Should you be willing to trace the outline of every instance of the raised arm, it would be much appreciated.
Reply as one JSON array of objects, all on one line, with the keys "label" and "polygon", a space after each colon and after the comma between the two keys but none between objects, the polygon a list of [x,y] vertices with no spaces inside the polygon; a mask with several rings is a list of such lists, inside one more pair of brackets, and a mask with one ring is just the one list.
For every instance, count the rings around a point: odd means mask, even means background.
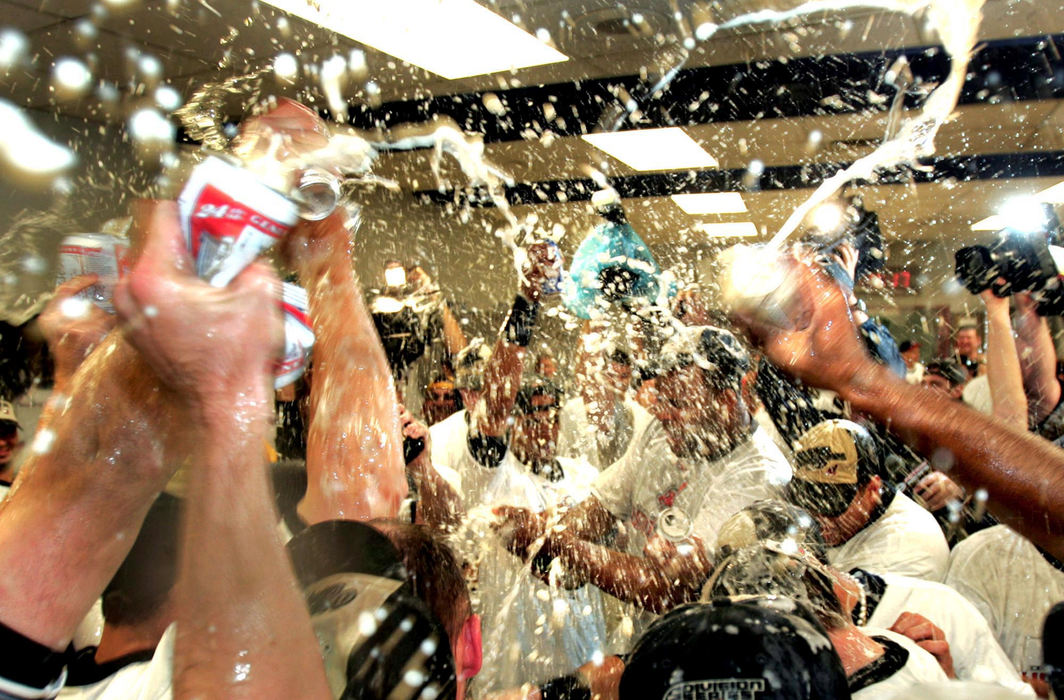
[{"label": "raised arm", "polygon": [[150,222],[150,236],[140,260],[116,293],[115,303],[124,320],[126,335],[174,398],[190,439],[190,481],[175,610],[178,631],[174,662],[174,688],[176,697],[330,697],[322,663],[307,611],[276,529],[276,516],[261,452],[272,407],[271,366],[279,348],[282,330],[277,306],[278,282],[267,269],[254,264],[221,290],[195,278],[182,242],[173,205],[157,205]]},{"label": "raised arm", "polygon": [[550,273],[553,258],[551,249],[545,244],[535,244],[527,250],[527,264],[523,267],[517,295],[501,331],[484,372],[484,394],[480,403],[473,412],[474,432],[484,436],[501,437],[505,435],[507,426],[520,385],[524,358],[538,314],[543,281]]},{"label": "raised arm", "polygon": [[308,492],[298,512],[310,524],[332,519],[365,520],[381,517],[394,518],[407,492],[398,405],[391,372],[351,264],[350,236],[344,225],[344,215],[338,212],[319,222],[303,222],[290,234],[285,253],[308,292],[311,318],[316,338],[313,359],[307,451]]},{"label": "raised arm", "polygon": [[861,345],[841,292],[813,264],[788,257],[782,260],[796,285],[794,310],[795,330],[786,330],[770,325],[747,313],[737,317],[760,343],[769,359],[808,384],[836,391],[856,409],[864,411],[892,429],[926,456],[937,448],[947,449],[954,459],[953,475],[968,485],[987,488],[991,512],[1058,557],[1064,556],[1064,452],[1042,439],[1005,426],[957,402],[920,387],[909,385],[873,361]]},{"label": "raised arm", "polygon": [[[69,379],[64,398],[58,399],[46,429],[42,429],[9,497],[0,508],[0,565],[5,573],[0,579],[0,622],[47,649],[65,649],[75,629],[126,556],[151,502],[166,484],[190,441],[175,399],[119,332],[108,335]],[[149,226],[151,209],[139,206],[134,215],[134,232]]]},{"label": "raised arm", "polygon": [[989,325],[987,339],[987,372],[993,407],[993,415],[1004,423],[1019,430],[1027,430],[1027,403],[1023,387],[1020,363],[1015,344],[1007,299],[998,297],[989,289],[979,295],[986,306]]},{"label": "raised arm", "polygon": [[1056,371],[1057,355],[1046,317],[1038,315],[1034,302],[1028,293],[1015,294],[1016,308],[1015,322],[1016,342],[1030,417],[1034,425],[1040,424],[1050,414],[1060,401],[1061,388]]},{"label": "raised arm", "polygon": [[[352,263],[352,241],[342,209],[320,221],[299,223],[286,237],[282,253],[308,294],[311,320],[316,337],[313,359],[307,446],[308,490],[298,512],[310,524],[332,519],[367,520],[380,517],[394,518],[407,491],[402,452],[399,411],[390,368],[368,311]],[[327,130],[315,112],[291,100],[279,100],[276,109],[245,124],[237,150],[255,150],[260,143],[281,144],[281,153],[307,153],[327,145]]]}]

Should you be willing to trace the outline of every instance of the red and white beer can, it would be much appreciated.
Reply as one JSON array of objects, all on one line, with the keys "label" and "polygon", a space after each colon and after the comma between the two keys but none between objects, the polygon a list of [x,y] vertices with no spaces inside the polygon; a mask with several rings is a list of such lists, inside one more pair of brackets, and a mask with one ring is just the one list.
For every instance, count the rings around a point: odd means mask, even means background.
[{"label": "red and white beer can", "polygon": [[77,295],[87,299],[109,313],[115,313],[112,301],[114,289],[117,283],[127,270],[125,260],[128,249],[128,241],[112,235],[100,233],[81,233],[69,235],[61,240],[58,252],[58,269],[57,282],[62,283],[80,275],[93,274],[98,276],[98,282]]},{"label": "red and white beer can", "polygon": [[281,306],[283,317],[285,339],[283,356],[274,367],[275,389],[279,389],[297,380],[304,374],[315,339],[309,316],[309,307],[307,293],[302,287],[287,282],[283,284]]}]

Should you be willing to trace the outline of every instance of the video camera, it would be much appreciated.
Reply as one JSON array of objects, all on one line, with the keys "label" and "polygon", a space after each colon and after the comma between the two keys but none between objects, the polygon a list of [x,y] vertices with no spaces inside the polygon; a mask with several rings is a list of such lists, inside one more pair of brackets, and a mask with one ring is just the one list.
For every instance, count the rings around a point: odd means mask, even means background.
[{"label": "video camera", "polygon": [[1064,261],[1064,249],[1061,245],[1062,231],[1060,221],[1051,205],[1040,203],[1042,218],[1037,225],[1010,224],[997,233],[997,240],[989,246],[971,246],[959,249],[955,254],[955,269],[958,279],[972,294],[978,294],[990,288],[997,297],[1006,297],[1018,292],[1030,292],[1036,303],[1036,310],[1041,315],[1064,315],[1064,287],[1060,282],[1061,267],[1057,261]]}]

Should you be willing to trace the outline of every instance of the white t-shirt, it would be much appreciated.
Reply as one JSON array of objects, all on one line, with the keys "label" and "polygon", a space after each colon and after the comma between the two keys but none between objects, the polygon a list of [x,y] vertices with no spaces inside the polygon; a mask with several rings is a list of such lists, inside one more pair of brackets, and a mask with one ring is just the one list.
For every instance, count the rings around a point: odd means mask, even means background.
[{"label": "white t-shirt", "polygon": [[661,527],[673,532],[685,530],[701,539],[709,552],[714,549],[719,528],[729,517],[756,500],[780,497],[780,488],[791,480],[791,467],[778,448],[763,430],[756,428],[748,439],[725,456],[712,462],[689,463],[676,457],[669,448],[663,427],[655,422],[631,445],[623,458],[599,475],[592,492],[610,513],[630,526],[629,553],[641,557],[648,539]]},{"label": "white t-shirt", "polygon": [[923,616],[942,629],[950,646],[956,674],[959,679],[998,684],[1029,697],[1035,696],[1031,686],[1023,681],[1013,664],[997,642],[985,618],[969,601],[952,588],[941,583],[882,573],[886,587],[882,597],[868,618],[868,626],[889,629],[903,612],[912,612]]},{"label": "white t-shirt", "polygon": [[[584,457],[598,472],[608,467],[613,462],[603,463],[596,438],[597,430],[589,421],[585,404],[581,396],[568,400],[563,406],[560,415],[560,428],[558,442],[558,455],[566,457]],[[625,410],[621,417],[626,424],[629,435],[627,443],[619,448],[618,456],[623,456],[630,444],[640,436],[655,419],[644,407],[626,397],[620,406]]]},{"label": "white t-shirt", "polygon": [[124,667],[108,678],[89,686],[67,687],[62,690],[58,697],[65,700],[168,700],[172,694],[172,673],[174,644],[176,627],[172,623],[163,634],[150,661],[137,662]]},{"label": "white t-shirt", "polygon": [[903,667],[887,678],[852,693],[853,700],[885,700],[896,697],[910,697],[904,694],[916,684],[948,681],[947,677],[935,658],[908,638],[885,629],[865,627],[860,630],[870,636],[887,638],[906,649],[909,653],[908,659]]},{"label": "white t-shirt", "polygon": [[1051,565],[1030,541],[1007,527],[1000,525],[977,532],[955,546],[945,582],[966,597],[983,614],[1005,652],[1021,673],[1039,673],[1042,665],[1042,636],[1044,619],[1052,605],[1064,599],[1064,572]]},{"label": "white t-shirt", "polygon": [[949,549],[940,527],[932,515],[903,494],[897,492],[891,504],[879,518],[841,545],[827,549],[828,559],[835,568],[845,571],[860,568],[879,574],[887,573],[941,582],[945,574],[949,558]]}]

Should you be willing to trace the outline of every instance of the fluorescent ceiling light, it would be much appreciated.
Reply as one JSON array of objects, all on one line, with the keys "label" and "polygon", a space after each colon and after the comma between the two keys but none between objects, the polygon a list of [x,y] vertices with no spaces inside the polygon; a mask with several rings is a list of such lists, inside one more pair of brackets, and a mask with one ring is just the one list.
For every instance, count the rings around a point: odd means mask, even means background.
[{"label": "fluorescent ceiling light", "polygon": [[759,232],[753,222],[747,221],[741,222],[733,222],[705,223],[698,226],[708,237],[713,238],[748,237],[757,236]]},{"label": "fluorescent ceiling light", "polygon": [[1055,204],[1064,204],[1064,181],[1039,192],[1035,197],[1040,201]]},{"label": "fluorescent ceiling light", "polygon": [[996,231],[1005,228],[1005,218],[1000,215],[993,215],[972,224],[970,228],[974,231]]},{"label": "fluorescent ceiling light", "polygon": [[588,134],[581,137],[587,142],[638,171],[667,170],[694,168],[716,168],[719,162],[704,150],[680,127],[646,129],[616,132]]},{"label": "fluorescent ceiling light", "polygon": [[747,213],[747,208],[739,192],[721,192],[719,193],[686,194],[672,195],[671,199],[686,213],[691,215],[734,213]]},{"label": "fluorescent ceiling light", "polygon": [[491,11],[471,0],[389,0],[385,2],[361,0],[264,0],[270,5],[449,79],[455,79],[566,61],[568,57]]}]

